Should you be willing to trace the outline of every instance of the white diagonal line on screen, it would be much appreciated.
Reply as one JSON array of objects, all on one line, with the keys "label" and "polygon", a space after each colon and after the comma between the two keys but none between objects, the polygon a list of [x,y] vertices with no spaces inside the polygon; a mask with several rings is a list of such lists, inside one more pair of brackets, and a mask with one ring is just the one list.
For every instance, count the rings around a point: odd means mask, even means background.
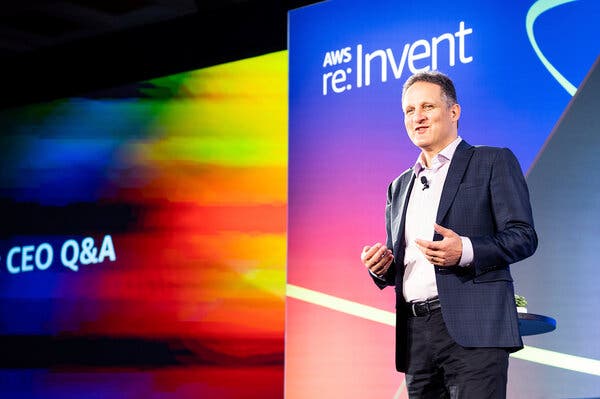
[{"label": "white diagonal line on screen", "polygon": [[[395,326],[395,315],[394,313],[327,294],[291,284],[287,284],[286,295],[289,297],[358,317],[391,326]],[[600,376],[600,360],[591,359],[528,346],[521,351],[511,354],[512,357],[523,360],[554,367],[593,375]]]}]

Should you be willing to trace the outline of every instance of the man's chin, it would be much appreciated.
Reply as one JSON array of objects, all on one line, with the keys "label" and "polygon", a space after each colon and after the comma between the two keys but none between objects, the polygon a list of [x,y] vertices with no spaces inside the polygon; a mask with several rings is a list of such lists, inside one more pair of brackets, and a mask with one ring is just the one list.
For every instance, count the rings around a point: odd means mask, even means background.
[{"label": "man's chin", "polygon": [[422,149],[425,149],[431,145],[431,142],[425,138],[421,138],[415,137],[417,138],[412,139],[413,144],[418,147]]}]

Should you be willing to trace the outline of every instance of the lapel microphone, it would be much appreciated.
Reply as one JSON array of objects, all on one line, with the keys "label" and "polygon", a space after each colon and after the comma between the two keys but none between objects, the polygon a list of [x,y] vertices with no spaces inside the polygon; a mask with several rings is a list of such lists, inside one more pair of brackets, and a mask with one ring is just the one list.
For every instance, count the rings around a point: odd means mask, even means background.
[{"label": "lapel microphone", "polygon": [[422,190],[428,189],[429,188],[429,184],[427,178],[425,176],[421,176],[420,179],[421,182],[423,186]]}]

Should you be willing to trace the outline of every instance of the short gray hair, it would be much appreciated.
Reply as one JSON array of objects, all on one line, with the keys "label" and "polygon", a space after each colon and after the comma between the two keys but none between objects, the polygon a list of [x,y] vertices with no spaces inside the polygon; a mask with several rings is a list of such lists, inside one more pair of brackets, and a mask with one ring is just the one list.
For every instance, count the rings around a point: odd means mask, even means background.
[{"label": "short gray hair", "polygon": [[418,82],[426,82],[438,85],[442,91],[442,95],[448,106],[451,106],[457,103],[457,99],[455,87],[453,81],[446,75],[437,71],[426,71],[414,74],[407,79],[403,86],[402,96],[404,96],[409,87]]}]

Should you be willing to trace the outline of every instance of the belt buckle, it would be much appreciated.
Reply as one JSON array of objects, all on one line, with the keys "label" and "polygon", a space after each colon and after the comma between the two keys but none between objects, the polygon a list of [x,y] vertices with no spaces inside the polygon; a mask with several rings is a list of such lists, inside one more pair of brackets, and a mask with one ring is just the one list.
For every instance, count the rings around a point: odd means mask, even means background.
[{"label": "belt buckle", "polygon": [[417,316],[415,305],[417,304],[416,302],[412,302],[411,305],[411,310],[414,317],[418,317]]}]

